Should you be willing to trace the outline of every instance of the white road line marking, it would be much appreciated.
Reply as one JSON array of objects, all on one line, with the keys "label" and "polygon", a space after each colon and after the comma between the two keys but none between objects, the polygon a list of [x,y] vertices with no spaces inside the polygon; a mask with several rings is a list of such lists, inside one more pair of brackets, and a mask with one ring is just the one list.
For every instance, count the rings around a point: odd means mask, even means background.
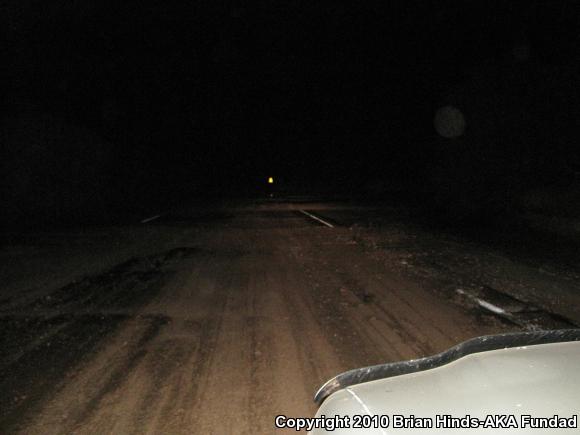
[{"label": "white road line marking", "polygon": [[160,215],[156,215],[142,220],[140,223],[143,224],[150,222],[162,216]]},{"label": "white road line marking", "polygon": [[300,212],[317,221],[331,228],[333,228],[335,227],[331,224],[319,218],[304,210],[299,210]]}]

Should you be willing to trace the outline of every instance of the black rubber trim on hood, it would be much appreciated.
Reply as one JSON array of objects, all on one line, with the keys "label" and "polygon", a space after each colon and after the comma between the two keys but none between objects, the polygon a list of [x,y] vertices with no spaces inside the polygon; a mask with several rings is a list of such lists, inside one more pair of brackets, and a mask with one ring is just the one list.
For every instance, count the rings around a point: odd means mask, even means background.
[{"label": "black rubber trim on hood", "polygon": [[554,343],[580,341],[580,329],[567,329],[565,330],[537,331],[502,334],[478,337],[459,344],[439,354],[414,360],[390,363],[351,370],[343,373],[329,380],[319,389],[314,398],[315,403],[319,405],[329,396],[339,390],[355,385],[376,380],[437,368],[471,354],[501,349]]}]

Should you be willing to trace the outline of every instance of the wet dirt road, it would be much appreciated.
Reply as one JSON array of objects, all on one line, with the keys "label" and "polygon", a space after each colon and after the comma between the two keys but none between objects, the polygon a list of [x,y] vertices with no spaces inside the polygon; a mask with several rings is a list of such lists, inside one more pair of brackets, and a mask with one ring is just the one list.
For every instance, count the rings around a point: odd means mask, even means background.
[{"label": "wet dirt road", "polygon": [[184,211],[147,223],[157,238],[149,244],[146,255],[143,249],[98,271],[87,272],[66,284],[14,295],[4,295],[0,302],[0,427],[2,433],[43,434],[226,434],[274,433],[274,416],[312,416],[316,409],[312,399],[318,387],[332,376],[352,368],[434,354],[473,336],[519,329],[443,298],[428,280],[412,279],[381,261],[353,238],[352,229],[344,225],[326,226],[299,212],[303,204],[256,204],[191,213]]}]

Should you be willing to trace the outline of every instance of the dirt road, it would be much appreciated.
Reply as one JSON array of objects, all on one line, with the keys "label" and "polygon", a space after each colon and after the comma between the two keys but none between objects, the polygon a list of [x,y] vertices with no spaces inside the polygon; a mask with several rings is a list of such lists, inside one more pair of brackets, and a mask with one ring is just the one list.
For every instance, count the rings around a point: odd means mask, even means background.
[{"label": "dirt road", "polygon": [[[145,249],[141,245],[117,258],[111,241],[111,264],[96,271],[89,268],[76,279],[32,291],[5,295],[1,301],[0,420],[1,433],[46,434],[227,434],[274,433],[275,415],[310,416],[316,411],[312,398],[320,384],[337,373],[357,367],[430,355],[474,336],[519,329],[441,296],[428,279],[411,279],[401,265],[387,265],[354,237],[350,226],[326,226],[297,211],[305,206],[298,204],[251,204],[241,207],[192,213],[185,211],[146,223],[157,236]],[[143,231],[142,227],[123,231]]]}]

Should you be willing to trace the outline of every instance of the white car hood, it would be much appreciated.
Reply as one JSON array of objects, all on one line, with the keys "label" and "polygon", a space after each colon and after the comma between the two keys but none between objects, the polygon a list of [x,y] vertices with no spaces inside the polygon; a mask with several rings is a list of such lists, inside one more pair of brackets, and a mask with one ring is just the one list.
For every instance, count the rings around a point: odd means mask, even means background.
[{"label": "white car hood", "polygon": [[[519,424],[521,415],[530,415],[534,417],[571,417],[580,413],[580,342],[564,342],[510,348],[471,354],[437,368],[354,385],[337,391],[328,397],[317,412],[317,416],[354,415],[403,415],[435,419],[437,415],[450,415],[454,417],[464,417],[468,415],[482,419],[489,415],[515,415]],[[404,434],[443,433],[450,434],[473,433],[545,434],[552,433],[580,433],[580,429],[541,429],[533,428],[501,429],[416,429],[383,428],[373,429],[338,429],[327,433],[342,434]],[[326,433],[323,429],[315,429],[311,433],[315,435]]]}]

